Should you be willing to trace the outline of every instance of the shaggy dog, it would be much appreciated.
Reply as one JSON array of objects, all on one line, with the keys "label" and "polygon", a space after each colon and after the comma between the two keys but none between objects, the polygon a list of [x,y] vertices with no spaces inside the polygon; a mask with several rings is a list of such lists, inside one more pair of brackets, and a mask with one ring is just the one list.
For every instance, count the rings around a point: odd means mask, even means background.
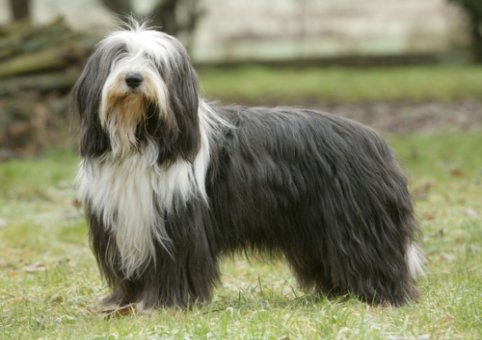
[{"label": "shaggy dog", "polygon": [[369,303],[399,305],[416,298],[415,278],[421,271],[422,256],[414,240],[417,230],[406,180],[391,150],[380,136],[369,128],[355,122],[307,109],[228,106],[208,103],[200,97],[196,75],[186,51],[177,39],[133,22],[127,29],[114,32],[101,41],[85,67],[73,90],[73,103],[81,121],[80,153],[83,158],[78,175],[79,192],[90,227],[91,244],[100,269],[113,293],[104,300],[105,305],[122,306],[134,303],[138,309],[166,306],[184,307],[193,302],[210,300],[214,286],[219,280],[219,257],[237,250],[259,250],[282,255],[289,264],[301,287],[331,295],[352,294]]}]

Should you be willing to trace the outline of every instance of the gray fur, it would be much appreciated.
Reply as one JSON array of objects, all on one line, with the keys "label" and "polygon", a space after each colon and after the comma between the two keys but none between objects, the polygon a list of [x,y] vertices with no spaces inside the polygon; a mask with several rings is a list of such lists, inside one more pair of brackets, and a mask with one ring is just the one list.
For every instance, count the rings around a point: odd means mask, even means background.
[{"label": "gray fur", "polygon": [[[74,90],[74,105],[81,118],[82,133],[80,150],[84,160],[102,166],[107,158],[112,164],[127,162],[125,158],[116,160],[110,149],[109,134],[99,124],[99,94],[115,59],[125,57],[120,39],[128,35],[126,53],[133,49],[138,34],[145,44],[153,38],[158,46],[146,59],[153,60],[159,76],[155,86],[168,88],[167,102],[151,102],[136,129],[137,144],[126,157],[144,157],[146,148],[155,145],[159,157],[147,170],[146,177],[165,172],[169,177],[165,188],[153,187],[151,191],[162,207],[175,205],[177,209],[161,209],[154,214],[153,229],[143,228],[143,233],[162,226],[163,237],[169,239],[169,251],[154,232],[146,245],[152,250],[135,276],[125,270],[124,243],[116,242],[116,225],[109,225],[102,216],[117,216],[122,208],[105,202],[93,203],[97,188],[84,176],[84,202],[90,229],[92,247],[101,271],[113,292],[104,302],[108,304],[123,305],[136,302],[140,308],[167,306],[185,306],[193,302],[210,300],[214,285],[219,281],[218,260],[222,255],[242,250],[253,250],[284,255],[302,287],[331,295],[352,294],[369,303],[388,303],[400,305],[416,298],[415,276],[420,271],[421,255],[415,242],[418,231],[406,180],[391,149],[375,131],[356,122],[310,110],[290,108],[253,108],[208,104],[199,97],[196,75],[182,46],[172,37],[137,27],[131,31],[115,33],[103,43],[90,59]],[[179,179],[172,167],[180,165],[192,172],[188,180]],[[195,180],[195,190],[187,190],[186,183]],[[173,190],[173,195],[162,195],[163,190]],[[123,170],[118,176],[130,176]]]}]

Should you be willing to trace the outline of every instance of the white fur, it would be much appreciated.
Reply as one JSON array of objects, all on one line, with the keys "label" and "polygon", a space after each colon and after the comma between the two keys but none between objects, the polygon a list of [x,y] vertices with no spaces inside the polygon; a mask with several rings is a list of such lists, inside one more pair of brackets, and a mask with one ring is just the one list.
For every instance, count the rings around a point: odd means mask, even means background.
[{"label": "white fur", "polygon": [[[150,30],[132,21],[130,30],[114,32],[101,42],[101,45],[124,43],[127,49],[114,60],[103,88],[99,113],[99,118],[102,126],[109,134],[111,151],[100,158],[85,158],[81,164],[77,180],[80,198],[85,206],[102,222],[108,232],[112,233],[120,257],[121,267],[127,278],[140,274],[151,260],[155,261],[155,244],[159,243],[171,256],[174,250],[163,220],[166,214],[170,214],[196,196],[208,203],[205,187],[205,179],[210,159],[209,143],[218,126],[227,125],[201,98],[198,112],[201,136],[201,146],[193,163],[180,159],[169,165],[158,165],[157,160],[159,151],[155,143],[149,142],[139,151],[135,130],[139,119],[145,118],[143,108],[135,105],[116,106],[116,98],[141,95],[158,105],[161,118],[166,118],[169,113],[169,90],[157,69],[163,70],[167,75],[175,73],[176,63],[184,57],[181,52],[183,47],[175,39],[161,32]],[[127,72],[137,72],[143,74],[144,80],[134,94],[125,83],[125,76]],[[115,267],[116,256],[115,248],[112,243],[107,250],[106,259]]]},{"label": "white fur", "polygon": [[[199,197],[207,203],[205,187],[205,177],[209,162],[209,135],[214,127],[206,117],[211,114],[200,109],[201,147],[193,163],[179,159],[168,167],[157,165],[158,150],[156,146],[150,142],[141,152],[133,152],[126,156],[118,157],[113,154],[97,159],[84,159],[77,177],[80,199],[102,222],[109,232],[113,233],[120,256],[123,271],[127,277],[132,277],[141,273],[151,259],[155,261],[155,239],[169,252],[173,251],[169,236],[166,231],[163,218],[164,213],[173,213],[178,207],[194,197]],[[108,261],[115,261],[112,257]]]},{"label": "white fur", "polygon": [[125,75],[129,72],[135,72],[140,73],[144,79],[144,83],[140,86],[139,91],[148,98],[157,103],[161,115],[165,115],[168,111],[167,103],[168,93],[166,85],[160,76],[156,73],[154,69],[145,59],[142,55],[142,51],[137,51],[134,55],[121,59],[117,62],[113,62],[113,68],[106,81],[103,90],[100,111],[100,120],[103,127],[107,129],[109,124],[113,124],[112,120],[108,119],[108,115],[110,107],[107,100],[109,92],[114,92],[128,94],[130,90],[125,82]]},{"label": "white fur", "polygon": [[123,154],[136,144],[135,129],[126,129],[118,126],[117,120],[111,116],[112,104],[109,99],[113,93],[117,98],[128,94],[132,95],[131,90],[125,83],[125,75],[129,72],[140,73],[145,79],[138,89],[138,94],[147,97],[153,102],[157,103],[161,117],[166,115],[169,110],[168,103],[168,90],[166,85],[157,70],[161,64],[164,70],[171,65],[167,61],[171,58],[176,58],[175,54],[177,50],[172,44],[176,43],[167,35],[153,30],[146,30],[141,26],[132,26],[132,31],[120,31],[112,33],[101,43],[105,45],[123,42],[128,49],[112,62],[111,69],[103,88],[99,116],[102,125],[109,133],[113,153]]},{"label": "white fur", "polygon": [[424,258],[423,254],[421,250],[415,243],[411,243],[408,247],[405,258],[411,276],[414,280],[418,277],[424,275]]},{"label": "white fur", "polygon": [[[129,65],[130,61],[134,60],[140,65],[151,62],[164,67],[169,67],[169,61],[176,61],[181,59],[179,49],[184,47],[169,35],[158,31],[148,29],[142,25],[134,23],[128,31],[117,31],[112,33],[101,42],[102,45],[114,44],[119,42],[124,43],[127,48],[127,55],[121,55],[119,59],[114,63],[113,70],[120,64]],[[171,74],[171,70],[164,70]]]}]

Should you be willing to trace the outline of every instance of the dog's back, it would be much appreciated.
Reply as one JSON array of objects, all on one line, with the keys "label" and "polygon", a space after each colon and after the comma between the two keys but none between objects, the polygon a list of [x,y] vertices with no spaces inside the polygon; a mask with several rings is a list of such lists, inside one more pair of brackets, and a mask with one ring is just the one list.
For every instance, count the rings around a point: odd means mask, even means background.
[{"label": "dog's back", "polygon": [[220,252],[244,247],[280,252],[288,259],[303,286],[308,287],[314,286],[328,293],[342,293],[355,292],[370,302],[389,301],[398,304],[416,296],[411,269],[406,257],[417,231],[405,177],[400,170],[391,150],[381,137],[371,129],[353,121],[314,111],[289,108],[249,108],[234,106],[218,106],[217,111],[235,127],[226,129],[217,142],[217,159],[208,174],[208,194],[215,222],[213,226],[216,249]]}]

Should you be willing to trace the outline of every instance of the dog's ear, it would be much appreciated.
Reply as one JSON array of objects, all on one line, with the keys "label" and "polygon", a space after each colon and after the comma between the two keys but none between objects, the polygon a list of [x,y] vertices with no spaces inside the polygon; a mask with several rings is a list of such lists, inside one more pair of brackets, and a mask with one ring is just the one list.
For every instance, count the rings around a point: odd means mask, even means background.
[{"label": "dog's ear", "polygon": [[72,101],[71,106],[73,112],[78,114],[80,121],[80,152],[82,156],[98,156],[110,150],[110,143],[108,135],[101,126],[99,116],[102,92],[104,84],[109,74],[112,63],[116,56],[124,50],[124,46],[119,45],[117,46],[99,46],[89,59],[84,69],[72,90]]},{"label": "dog's ear", "polygon": [[200,146],[200,132],[198,112],[199,104],[198,82],[196,73],[192,66],[188,55],[184,48],[177,40],[173,39],[177,49],[176,54],[176,58],[169,60],[169,68],[168,72],[164,72],[164,79],[167,83],[169,91],[169,105],[175,118],[179,132],[178,138],[176,144],[176,150],[181,153],[184,159],[191,161],[195,158]]}]

